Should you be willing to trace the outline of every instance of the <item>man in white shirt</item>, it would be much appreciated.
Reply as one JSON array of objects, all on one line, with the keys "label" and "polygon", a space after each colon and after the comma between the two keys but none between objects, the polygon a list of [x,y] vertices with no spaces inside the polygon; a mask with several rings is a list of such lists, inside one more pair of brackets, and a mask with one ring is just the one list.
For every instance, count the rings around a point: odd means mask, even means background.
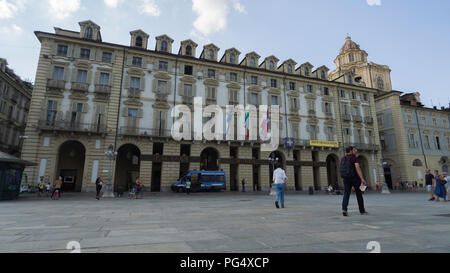
[{"label": "man in white shirt", "polygon": [[281,208],[279,206],[281,202],[281,207],[284,208],[284,194],[286,187],[287,177],[284,170],[281,168],[281,164],[277,162],[276,167],[277,167],[273,175],[273,186],[275,187],[276,191],[276,200],[275,204],[277,209]]},{"label": "man in white shirt", "polygon": [[445,181],[447,182],[445,186],[447,190],[447,198],[449,201],[450,197],[449,198],[450,191],[450,176],[447,176],[449,175],[445,172],[444,171],[443,176]]}]

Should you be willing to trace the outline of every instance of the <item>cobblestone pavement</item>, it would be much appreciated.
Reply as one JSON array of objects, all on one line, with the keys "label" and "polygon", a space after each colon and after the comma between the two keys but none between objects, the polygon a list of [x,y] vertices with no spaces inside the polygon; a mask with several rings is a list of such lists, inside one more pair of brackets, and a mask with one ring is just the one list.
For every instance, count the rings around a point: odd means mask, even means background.
[{"label": "cobblestone pavement", "polygon": [[318,253],[359,252],[368,253],[367,244],[372,241],[379,242],[382,252],[450,252],[450,202],[429,202],[426,193],[400,193],[385,195],[375,193],[364,195],[369,216],[361,216],[358,212],[355,195],[351,196],[348,218],[342,218],[340,204],[343,196],[312,195],[288,193],[286,197],[286,208],[277,210],[274,205],[274,197],[260,193],[226,193],[174,194],[170,193],[146,194],[144,199],[138,200],[123,198],[95,200],[94,194],[65,194],[57,201],[26,194],[16,201],[0,201],[0,252],[23,252],[68,253],[67,244],[72,240],[80,243],[82,253],[103,252],[111,253],[120,252],[170,253],[187,252],[235,252],[252,253],[279,252],[286,253],[309,252]]}]

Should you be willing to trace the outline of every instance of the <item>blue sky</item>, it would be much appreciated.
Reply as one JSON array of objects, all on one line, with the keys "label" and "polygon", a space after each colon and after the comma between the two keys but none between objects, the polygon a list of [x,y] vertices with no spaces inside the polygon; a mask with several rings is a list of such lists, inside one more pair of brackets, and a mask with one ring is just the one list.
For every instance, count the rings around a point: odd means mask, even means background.
[{"label": "blue sky", "polygon": [[102,27],[102,36],[104,41],[129,45],[129,31],[140,28],[150,34],[150,48],[154,48],[154,37],[165,33],[175,40],[173,52],[177,51],[180,41],[190,38],[197,42],[200,48],[206,43],[213,42],[223,50],[234,47],[245,53],[255,51],[264,58],[273,54],[281,60],[292,58],[300,64],[308,61],[316,67],[326,64],[332,71],[335,67],[333,61],[343,44],[348,33],[369,55],[369,61],[391,66],[393,89],[408,92],[421,91],[423,103],[446,106],[450,103],[450,89],[448,82],[450,75],[450,0],[421,1],[407,0],[282,0],[275,1],[263,0],[58,0],[0,0],[0,57],[7,58],[11,68],[23,78],[34,80],[39,52],[39,43],[34,35],[35,30],[53,32],[53,26],[74,30],[79,30],[78,22],[91,19]]}]

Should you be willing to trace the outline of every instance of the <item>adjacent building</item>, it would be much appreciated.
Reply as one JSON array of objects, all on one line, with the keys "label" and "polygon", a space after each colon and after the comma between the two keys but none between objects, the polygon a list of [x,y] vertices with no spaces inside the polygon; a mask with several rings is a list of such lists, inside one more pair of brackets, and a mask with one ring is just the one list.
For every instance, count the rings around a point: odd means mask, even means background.
[{"label": "adjacent building", "polygon": [[24,84],[20,77],[16,75],[12,69],[8,68],[8,62],[4,59],[0,58],[0,151],[20,158],[22,146],[22,136],[24,136],[25,128],[31,101],[32,90],[29,85]]},{"label": "adjacent building", "polygon": [[[382,160],[375,106],[376,88],[366,87],[361,82],[329,81],[328,67],[322,66],[316,69],[309,63],[299,65],[292,59],[281,61],[275,56],[263,58],[253,51],[244,55],[236,48],[227,49],[221,54],[218,46],[209,43],[199,50],[198,44],[191,40],[182,41],[176,51],[173,39],[166,35],[155,37],[155,43],[150,50],[150,36],[142,30],[130,31],[130,45],[119,45],[102,41],[101,27],[91,21],[79,22],[80,32],[55,28],[55,33],[36,32],[41,48],[34,89],[23,152],[23,159],[39,163],[37,167],[28,167],[27,172],[32,181],[52,181],[59,176],[64,176],[66,191],[89,191],[93,189],[96,178],[100,176],[106,179],[111,175],[115,190],[126,188],[139,176],[148,191],[165,191],[186,171],[196,169],[225,170],[228,190],[237,190],[242,179],[266,191],[271,183],[273,159],[281,162],[286,169],[291,190],[321,190],[329,185],[342,186],[338,171],[339,158],[344,155],[344,147],[353,144],[359,148],[364,173],[372,187],[378,182],[383,182]],[[193,97],[201,97],[204,106],[217,104],[225,111],[225,105],[279,105],[281,114],[279,121],[281,144],[277,151],[262,153],[259,141],[173,141],[170,131],[175,119],[170,114],[175,105],[185,104],[193,108]],[[104,154],[111,146],[117,153],[117,158],[111,162]],[[292,146],[284,145],[287,137]]]}]

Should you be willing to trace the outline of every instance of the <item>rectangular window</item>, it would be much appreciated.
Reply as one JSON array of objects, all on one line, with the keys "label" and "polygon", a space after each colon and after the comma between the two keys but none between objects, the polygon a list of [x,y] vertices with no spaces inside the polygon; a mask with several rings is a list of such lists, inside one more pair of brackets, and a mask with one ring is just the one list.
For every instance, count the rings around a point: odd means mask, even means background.
[{"label": "rectangular window", "polygon": [[278,105],[278,96],[271,96],[271,102],[272,104],[270,105]]},{"label": "rectangular window", "polygon": [[215,76],[215,70],[212,69],[208,69],[208,78],[213,78],[214,80]]},{"label": "rectangular window", "polygon": [[325,103],[325,113],[331,113],[330,104],[329,103]]},{"label": "rectangular window", "polygon": [[230,73],[230,81],[237,82],[237,73]]},{"label": "rectangular window", "polygon": [[356,99],[356,93],[354,92],[350,93],[352,94],[352,99]]},{"label": "rectangular window", "polygon": [[409,141],[410,148],[415,148],[416,146],[414,134],[410,134]]},{"label": "rectangular window", "polygon": [[316,140],[317,136],[316,138],[316,126],[314,125],[310,125],[310,139],[312,140]]},{"label": "rectangular window", "polygon": [[356,107],[353,107],[353,115],[355,116],[359,115],[359,111],[358,107],[354,106]]},{"label": "rectangular window", "polygon": [[298,105],[297,98],[292,98],[291,103],[292,101],[292,109],[294,110],[298,109]]},{"label": "rectangular window", "polygon": [[238,103],[239,101],[239,94],[238,90],[230,90],[230,102],[234,103]]},{"label": "rectangular window", "polygon": [[113,62],[112,61],[112,53],[108,52],[103,52],[102,57],[102,62],[109,63]]},{"label": "rectangular window", "polygon": [[137,118],[138,116],[138,109],[128,108],[128,117],[130,117]]},{"label": "rectangular window", "polygon": [[368,97],[367,94],[363,94],[363,99],[364,101],[368,101]]},{"label": "rectangular window", "polygon": [[341,90],[340,93],[341,98],[345,98],[345,91],[343,90]]},{"label": "rectangular window", "polygon": [[56,111],[54,111],[54,108],[55,102],[51,100],[48,101],[47,116],[47,125],[49,125],[54,126],[56,117]]},{"label": "rectangular window", "polygon": [[158,93],[163,94],[167,93],[168,87],[167,89],[168,85],[168,82],[166,81],[158,81],[157,86],[157,91]]},{"label": "rectangular window", "polygon": [[168,72],[168,62],[162,61],[160,61],[159,64],[159,70],[163,71]]},{"label": "rectangular window", "polygon": [[329,96],[329,88],[328,87],[324,87],[324,94],[325,96]]},{"label": "rectangular window", "polygon": [[183,95],[188,97],[192,97],[193,95],[192,89],[192,85],[188,84],[184,84],[184,93]]},{"label": "rectangular window", "polygon": [[313,89],[312,85],[308,85],[306,86],[307,88],[307,92],[309,93],[313,93]]},{"label": "rectangular window", "polygon": [[193,66],[189,65],[185,65],[184,70],[184,74],[187,75],[193,75]]},{"label": "rectangular window", "polygon": [[86,83],[87,81],[87,71],[85,70],[78,70],[77,79],[77,83]]},{"label": "rectangular window", "polygon": [[257,85],[258,83],[258,77],[256,76],[251,76],[251,84],[253,85]]},{"label": "rectangular window", "polygon": [[105,86],[109,86],[109,82],[110,74],[108,73],[101,73],[100,76],[100,85]]},{"label": "rectangular window", "polygon": [[296,87],[294,82],[290,82],[289,85],[289,89],[293,91],[297,88],[294,87]]},{"label": "rectangular window", "polygon": [[90,50],[88,49],[81,49],[80,56],[81,59],[90,59]]},{"label": "rectangular window", "polygon": [[64,77],[63,78],[64,74],[64,68],[62,67],[55,67],[54,70],[53,76],[53,80],[62,81],[63,81]]},{"label": "rectangular window", "polygon": [[133,57],[132,62],[132,66],[138,67],[142,67],[142,58],[138,57]]},{"label": "rectangular window", "polygon": [[251,96],[251,104],[254,105],[259,105],[258,94],[254,93],[252,93]]},{"label": "rectangular window", "polygon": [[273,88],[277,88],[277,81],[278,80],[274,79],[269,80],[271,81],[271,87]]},{"label": "rectangular window", "polygon": [[67,57],[68,47],[69,46],[62,45],[58,45],[57,54],[58,56]]},{"label": "rectangular window", "polygon": [[333,127],[327,127],[327,131],[328,141],[332,141],[334,140]]},{"label": "rectangular window", "polygon": [[130,89],[133,90],[140,90],[140,81],[141,79],[137,77],[131,77],[130,84]]},{"label": "rectangular window", "polygon": [[436,137],[436,148],[439,150],[441,150],[440,139],[437,135]]},{"label": "rectangular window", "polygon": [[209,87],[208,89],[207,98],[210,99],[216,99],[216,88],[212,87]]},{"label": "rectangular window", "polygon": [[430,143],[429,136],[427,135],[425,135],[425,146],[428,150],[429,149],[431,148]]}]

